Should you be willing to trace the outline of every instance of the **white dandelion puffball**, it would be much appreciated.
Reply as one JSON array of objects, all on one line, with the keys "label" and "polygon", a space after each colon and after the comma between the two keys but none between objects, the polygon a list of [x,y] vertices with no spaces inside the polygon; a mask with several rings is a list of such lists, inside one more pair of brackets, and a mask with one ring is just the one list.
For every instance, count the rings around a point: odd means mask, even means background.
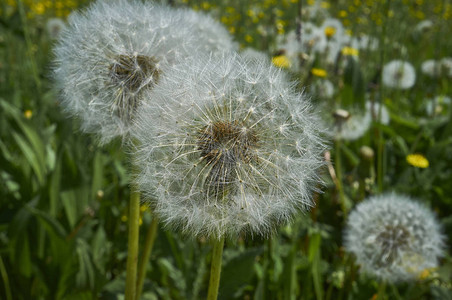
[{"label": "white dandelion puffball", "polygon": [[362,266],[362,271],[385,281],[392,282],[405,281],[417,278],[424,269],[436,267],[438,263],[438,258],[442,256],[445,247],[444,242],[444,237],[441,233],[440,227],[433,213],[423,205],[405,196],[392,193],[372,197],[361,203],[350,213],[344,235],[346,249],[355,255],[358,264]]},{"label": "white dandelion puffball", "polygon": [[431,59],[424,61],[421,65],[421,69],[422,73],[432,78],[435,78],[441,76],[441,63],[438,61]]},{"label": "white dandelion puffball", "polygon": [[385,65],[383,68],[382,81],[384,85],[390,88],[399,89],[408,89],[412,87],[415,83],[416,75],[414,67],[408,62],[399,60],[393,60]]},{"label": "white dandelion puffball", "polygon": [[333,114],[334,119],[333,134],[334,139],[339,140],[352,141],[356,140],[360,138],[367,132],[370,127],[372,120],[372,116],[369,110],[362,111],[361,109],[353,108],[349,111],[341,109],[336,110]]},{"label": "white dandelion puffball", "polygon": [[47,20],[46,25],[46,29],[48,34],[51,39],[58,39],[62,31],[66,28],[66,24],[65,23],[62,19],[58,18],[51,18]]},{"label": "white dandelion puffball", "polygon": [[325,148],[323,137],[324,130],[309,102],[303,95],[294,91],[294,84],[288,82],[285,73],[266,62],[248,61],[231,52],[218,57],[196,57],[190,62],[175,66],[152,91],[152,96],[155,100],[144,103],[136,119],[136,129],[132,134],[138,145],[135,154],[135,164],[141,170],[136,180],[142,192],[147,196],[154,211],[165,224],[184,233],[211,238],[236,237],[241,234],[268,236],[277,225],[291,220],[296,213],[312,206],[312,193],[320,186],[319,169],[323,165],[322,154]]},{"label": "white dandelion puffball", "polygon": [[[61,104],[65,110],[81,119],[81,129],[86,132],[98,134],[101,144],[105,143],[118,136],[127,137],[132,125],[132,119],[141,102],[143,91],[154,87],[167,67],[199,51],[220,51],[230,39],[215,43],[215,34],[219,31],[210,17],[182,9],[175,9],[150,2],[130,1],[121,0],[113,1],[96,1],[85,10],[70,15],[67,28],[63,31],[55,50],[54,77],[61,92]],[[224,38],[224,34],[218,37]]]},{"label": "white dandelion puffball", "polygon": [[370,114],[373,120],[378,120],[381,124],[388,125],[390,121],[390,116],[388,111],[385,105],[377,102],[370,101],[366,101],[366,109]]}]

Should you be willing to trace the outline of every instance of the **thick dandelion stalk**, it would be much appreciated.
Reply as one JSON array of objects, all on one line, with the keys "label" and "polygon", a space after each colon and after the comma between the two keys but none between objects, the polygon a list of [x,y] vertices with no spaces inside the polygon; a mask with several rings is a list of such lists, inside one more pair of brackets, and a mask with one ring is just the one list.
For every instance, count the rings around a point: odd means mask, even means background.
[{"label": "thick dandelion stalk", "polygon": [[129,221],[128,244],[126,276],[125,300],[134,300],[136,293],[137,266],[138,260],[139,234],[140,203],[140,194],[137,190],[136,186],[132,184],[129,207]]},{"label": "thick dandelion stalk", "polygon": [[211,270],[207,300],[216,300],[218,296],[218,292],[219,288],[221,272],[222,260],[222,256],[224,244],[224,236],[218,240],[215,240],[213,246],[211,265]]},{"label": "thick dandelion stalk", "polygon": [[158,223],[158,218],[151,211],[152,220],[147,233],[144,247],[138,270],[137,286],[136,293],[136,299],[139,300],[142,292],[144,280],[146,274],[147,264],[151,255],[154,243],[157,235]]}]

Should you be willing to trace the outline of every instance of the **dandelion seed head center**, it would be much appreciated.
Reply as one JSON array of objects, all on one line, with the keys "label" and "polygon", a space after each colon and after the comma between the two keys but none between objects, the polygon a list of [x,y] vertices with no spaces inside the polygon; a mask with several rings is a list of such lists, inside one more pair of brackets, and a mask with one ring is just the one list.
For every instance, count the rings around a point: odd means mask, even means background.
[{"label": "dandelion seed head center", "polygon": [[206,164],[211,165],[209,177],[210,182],[215,185],[231,183],[235,178],[236,168],[245,164],[251,163],[255,158],[255,151],[258,146],[258,137],[255,129],[247,127],[246,124],[236,121],[217,121],[208,125],[199,132],[197,144],[200,155]]},{"label": "dandelion seed head center", "polygon": [[133,54],[135,55],[129,55],[121,54],[115,58],[115,62],[110,65],[109,69],[111,78],[114,83],[122,85],[130,91],[135,92],[139,91],[143,86],[150,85],[154,85],[159,80],[159,71],[156,66],[158,62],[155,58],[143,55]]},{"label": "dandelion seed head center", "polygon": [[380,259],[381,263],[389,264],[393,262],[396,258],[397,252],[405,248],[409,244],[410,234],[406,228],[400,225],[394,226],[387,225],[383,231],[377,236],[376,241],[380,246],[381,250],[381,254]]},{"label": "dandelion seed head center", "polygon": [[129,122],[134,114],[139,104],[136,96],[143,87],[151,87],[158,82],[160,73],[157,67],[157,61],[155,58],[143,55],[136,54],[131,55],[126,55],[122,54],[116,57],[114,62],[109,67],[109,72],[112,83],[120,88],[120,92],[118,96],[115,100],[111,108],[112,112],[116,113],[120,119],[125,122]]}]

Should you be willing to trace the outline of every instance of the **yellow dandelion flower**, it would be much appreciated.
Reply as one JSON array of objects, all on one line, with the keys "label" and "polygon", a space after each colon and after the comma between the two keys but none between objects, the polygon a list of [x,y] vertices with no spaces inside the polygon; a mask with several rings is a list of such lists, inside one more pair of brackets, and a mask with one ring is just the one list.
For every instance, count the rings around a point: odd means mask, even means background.
[{"label": "yellow dandelion flower", "polygon": [[325,1],[324,1],[322,2],[321,3],[321,7],[325,9],[331,8],[329,7],[332,5],[329,5],[331,4]]},{"label": "yellow dandelion flower", "polygon": [[232,34],[234,34],[236,31],[235,27],[231,26],[229,28],[229,32]]},{"label": "yellow dandelion flower", "polygon": [[339,17],[343,18],[347,17],[348,13],[347,15],[347,11],[343,10],[342,9],[339,13]]},{"label": "yellow dandelion flower", "polygon": [[420,272],[418,276],[419,280],[424,280],[430,277],[431,273],[432,270],[430,269],[425,269],[421,272]]},{"label": "yellow dandelion flower", "polygon": [[336,28],[329,26],[324,29],[325,35],[329,38],[331,38],[336,32]]},{"label": "yellow dandelion flower", "polygon": [[406,160],[409,164],[415,167],[421,168],[425,168],[429,167],[429,162],[425,156],[421,154],[409,154],[408,156],[407,154]]},{"label": "yellow dandelion flower", "polygon": [[30,119],[32,117],[33,113],[31,110],[26,110],[24,113],[24,115],[26,119]]},{"label": "yellow dandelion flower", "polygon": [[341,53],[342,51],[342,55],[347,56],[353,56],[358,57],[359,53],[359,50],[355,48],[349,47],[343,47]]},{"label": "yellow dandelion flower", "polygon": [[245,36],[245,41],[249,43],[252,43],[254,39],[253,38],[251,35],[247,34]]},{"label": "yellow dandelion flower", "polygon": [[311,6],[315,4],[315,0],[308,0],[307,3],[307,4]]},{"label": "yellow dandelion flower", "polygon": [[291,63],[287,56],[283,55],[279,55],[272,58],[272,63],[276,66],[280,68],[289,68],[291,65]]},{"label": "yellow dandelion flower", "polygon": [[149,208],[149,206],[147,205],[141,205],[140,207],[140,211],[143,212],[147,211]]},{"label": "yellow dandelion flower", "polygon": [[121,221],[123,222],[127,222],[128,218],[126,215],[122,215],[121,217]]},{"label": "yellow dandelion flower", "polygon": [[312,68],[311,71],[311,73],[315,76],[323,78],[327,77],[327,73],[326,70],[318,68]]}]

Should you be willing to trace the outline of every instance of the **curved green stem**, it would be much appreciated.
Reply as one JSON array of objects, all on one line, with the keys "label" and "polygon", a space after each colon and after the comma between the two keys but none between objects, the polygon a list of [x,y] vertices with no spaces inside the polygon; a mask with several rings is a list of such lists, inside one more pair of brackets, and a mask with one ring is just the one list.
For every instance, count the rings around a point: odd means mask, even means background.
[{"label": "curved green stem", "polygon": [[224,244],[224,237],[214,241],[212,257],[211,265],[211,269],[210,280],[209,284],[207,300],[215,300],[217,299],[220,281],[221,270],[222,260],[222,256]]},{"label": "curved green stem", "polygon": [[129,216],[128,249],[127,264],[126,275],[126,279],[125,300],[135,300],[136,292],[137,265],[138,259],[139,235],[140,202],[140,194],[137,189],[136,186],[132,185],[129,207]]},{"label": "curved green stem", "polygon": [[157,235],[158,221],[157,217],[151,213],[152,217],[152,220],[147,233],[144,247],[142,255],[138,269],[138,275],[136,293],[136,299],[139,300],[142,292],[144,280],[149,259],[152,252],[153,246]]}]

